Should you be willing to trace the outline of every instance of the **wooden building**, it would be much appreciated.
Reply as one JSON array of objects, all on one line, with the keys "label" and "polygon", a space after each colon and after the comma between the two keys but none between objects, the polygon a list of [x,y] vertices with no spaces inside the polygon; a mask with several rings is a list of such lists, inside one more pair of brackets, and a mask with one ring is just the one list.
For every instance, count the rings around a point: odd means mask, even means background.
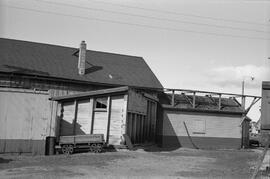
[{"label": "wooden building", "polygon": [[[80,93],[124,86],[132,87],[151,96],[157,96],[157,91],[163,87],[144,60],[140,57],[88,50],[84,41],[77,48],[73,48],[47,44],[8,39],[0,38],[0,141],[0,153],[12,152],[44,154],[45,150],[45,141],[46,137],[55,135],[55,129],[53,125],[55,115],[57,111],[57,102],[48,100],[49,98]],[[77,102],[79,112],[85,108],[88,104],[82,101]],[[141,118],[146,113],[138,114],[126,114],[136,118]],[[65,103],[63,109],[72,109],[73,106]],[[84,116],[77,116],[78,122],[83,123]],[[94,116],[105,115],[105,113],[98,113]],[[81,132],[85,131],[89,128],[83,128]],[[114,97],[111,103],[115,104]],[[67,116],[72,114],[63,113]],[[137,138],[132,140],[137,141]]]},{"label": "wooden building", "polygon": [[181,91],[176,95],[174,90],[172,94],[165,93],[160,99],[163,111],[161,115],[163,115],[158,132],[159,142],[161,146],[171,148],[188,147],[206,149],[238,149],[243,146],[247,147],[249,142],[249,119],[245,116],[245,112],[241,106],[235,98],[227,98],[221,97],[222,93],[211,94],[211,92],[203,92],[208,95],[204,96],[195,91]]},{"label": "wooden building", "polygon": [[266,130],[270,131],[270,81],[264,81],[262,84],[262,93],[261,110],[261,128],[262,130]]},{"label": "wooden building", "polygon": [[52,121],[51,127],[55,125],[55,137],[70,135],[99,134],[104,134],[106,143],[115,146],[124,145],[125,141],[124,134],[128,135],[133,144],[148,142],[155,142],[156,128],[156,119],[157,99],[156,97],[145,92],[127,87],[121,87],[115,88],[87,92],[71,95],[51,98],[53,100],[58,101],[58,113],[56,114],[55,121]]}]

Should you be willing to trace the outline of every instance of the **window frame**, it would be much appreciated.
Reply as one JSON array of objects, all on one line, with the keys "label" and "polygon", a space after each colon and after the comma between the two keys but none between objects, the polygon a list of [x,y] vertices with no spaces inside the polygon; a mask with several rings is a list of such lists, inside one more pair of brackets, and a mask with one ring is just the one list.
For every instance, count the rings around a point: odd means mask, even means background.
[{"label": "window frame", "polygon": [[[94,111],[97,112],[107,112],[108,108],[108,97],[97,97],[95,98],[94,99]],[[106,108],[97,108],[97,105],[98,99],[106,99]]]}]

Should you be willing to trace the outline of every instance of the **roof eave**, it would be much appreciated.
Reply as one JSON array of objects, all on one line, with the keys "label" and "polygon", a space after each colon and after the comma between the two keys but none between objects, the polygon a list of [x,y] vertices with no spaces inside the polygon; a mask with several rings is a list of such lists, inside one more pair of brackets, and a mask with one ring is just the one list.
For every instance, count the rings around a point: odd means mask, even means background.
[{"label": "roof eave", "polygon": [[215,110],[200,109],[192,108],[180,108],[174,107],[170,105],[164,105],[164,104],[161,106],[165,109],[175,111],[191,112],[197,112],[208,113],[212,113],[227,114],[239,115],[243,115],[244,113],[244,111],[231,111]]},{"label": "roof eave", "polygon": [[123,86],[125,87],[111,88],[107,89],[99,90],[92,91],[79,93],[70,95],[60,96],[55,97],[51,97],[50,100],[55,101],[60,101],[76,99],[84,98],[94,96],[104,95],[113,94],[123,93],[128,91],[129,89],[129,87],[127,86]]}]

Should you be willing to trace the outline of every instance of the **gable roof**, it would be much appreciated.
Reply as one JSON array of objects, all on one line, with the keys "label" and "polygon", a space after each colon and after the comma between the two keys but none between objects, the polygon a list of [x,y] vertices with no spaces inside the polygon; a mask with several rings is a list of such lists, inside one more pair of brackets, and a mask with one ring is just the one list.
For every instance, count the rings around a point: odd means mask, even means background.
[{"label": "gable roof", "polygon": [[110,53],[88,50],[86,56],[86,74],[82,76],[78,74],[78,57],[74,53],[79,49],[73,48],[53,45],[31,42],[1,38],[0,39],[0,72],[31,75],[74,80],[86,82],[119,85],[122,85],[147,88],[164,88],[146,63],[142,57],[130,56]]},{"label": "gable roof", "polygon": [[240,114],[244,113],[244,112],[240,104],[233,98],[221,98],[221,108],[219,111],[218,107],[219,99],[218,97],[200,96],[196,95],[195,100],[195,107],[194,109],[192,105],[193,104],[189,103],[193,101],[193,96],[191,95],[186,95],[186,97],[183,95],[179,94],[175,94],[175,105],[173,108],[170,103],[171,101],[172,96],[173,95],[164,93],[159,95],[160,102],[164,108],[170,108],[177,109],[185,111],[209,112],[228,113],[236,113]]}]

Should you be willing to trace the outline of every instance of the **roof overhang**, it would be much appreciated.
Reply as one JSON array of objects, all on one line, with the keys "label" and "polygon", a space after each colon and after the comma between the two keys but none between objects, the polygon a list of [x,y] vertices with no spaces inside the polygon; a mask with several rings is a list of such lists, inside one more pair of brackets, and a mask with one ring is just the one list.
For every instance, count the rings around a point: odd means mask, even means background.
[{"label": "roof overhang", "polygon": [[50,100],[57,101],[63,101],[65,100],[80,99],[95,96],[105,95],[112,94],[116,94],[128,92],[129,88],[128,86],[123,86],[125,87],[111,88],[107,89],[99,90],[92,91],[79,93],[70,95],[60,96],[50,98]]},{"label": "roof overhang", "polygon": [[233,111],[216,110],[199,109],[193,108],[184,108],[174,107],[170,105],[164,105],[163,103],[162,107],[163,109],[171,111],[175,111],[190,112],[208,113],[223,114],[238,115],[242,115],[244,114],[244,110],[243,112]]}]

